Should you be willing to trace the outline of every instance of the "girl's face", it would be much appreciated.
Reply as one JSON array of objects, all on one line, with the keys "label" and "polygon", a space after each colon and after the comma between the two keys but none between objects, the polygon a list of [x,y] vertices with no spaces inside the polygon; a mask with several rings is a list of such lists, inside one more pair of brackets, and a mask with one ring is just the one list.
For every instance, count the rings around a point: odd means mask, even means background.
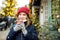
[{"label": "girl's face", "polygon": [[23,12],[21,12],[20,14],[19,12],[18,19],[21,21],[23,21],[27,19],[27,14]]}]

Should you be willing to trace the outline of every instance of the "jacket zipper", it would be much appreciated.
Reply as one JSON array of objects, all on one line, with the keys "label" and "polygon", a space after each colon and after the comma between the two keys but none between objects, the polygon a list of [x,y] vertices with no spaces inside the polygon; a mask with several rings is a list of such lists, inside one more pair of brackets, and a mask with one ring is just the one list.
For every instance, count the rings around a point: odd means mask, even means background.
[{"label": "jacket zipper", "polygon": [[22,31],[21,33],[21,40],[22,40]]}]

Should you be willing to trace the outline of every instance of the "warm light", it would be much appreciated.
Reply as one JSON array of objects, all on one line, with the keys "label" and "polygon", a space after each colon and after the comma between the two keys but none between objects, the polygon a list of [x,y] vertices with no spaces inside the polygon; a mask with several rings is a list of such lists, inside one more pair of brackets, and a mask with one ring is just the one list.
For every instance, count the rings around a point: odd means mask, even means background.
[{"label": "warm light", "polygon": [[58,15],[55,17],[59,18],[60,16]]},{"label": "warm light", "polygon": [[33,0],[30,0],[30,2],[31,4]]}]

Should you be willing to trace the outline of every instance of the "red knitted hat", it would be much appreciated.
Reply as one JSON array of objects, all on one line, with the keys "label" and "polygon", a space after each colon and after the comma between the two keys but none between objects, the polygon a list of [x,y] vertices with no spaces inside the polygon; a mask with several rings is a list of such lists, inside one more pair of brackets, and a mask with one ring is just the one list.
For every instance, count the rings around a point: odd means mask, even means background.
[{"label": "red knitted hat", "polygon": [[28,16],[29,14],[29,8],[25,7],[22,7],[18,8],[17,16],[18,14],[19,16],[19,13],[23,12],[27,14]]}]

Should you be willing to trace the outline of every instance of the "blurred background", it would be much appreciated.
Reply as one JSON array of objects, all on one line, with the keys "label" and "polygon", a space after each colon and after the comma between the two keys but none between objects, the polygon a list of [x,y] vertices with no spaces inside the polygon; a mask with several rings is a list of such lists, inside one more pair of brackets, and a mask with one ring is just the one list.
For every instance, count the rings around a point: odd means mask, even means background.
[{"label": "blurred background", "polygon": [[9,31],[10,31],[11,26],[13,25],[15,20],[16,20],[16,14],[19,7],[21,7],[25,6],[29,8],[30,10],[30,17],[32,21],[32,22],[35,26],[36,30],[37,31],[39,40],[60,40],[60,0],[0,0],[0,40],[6,40],[6,36],[7,36]]}]

